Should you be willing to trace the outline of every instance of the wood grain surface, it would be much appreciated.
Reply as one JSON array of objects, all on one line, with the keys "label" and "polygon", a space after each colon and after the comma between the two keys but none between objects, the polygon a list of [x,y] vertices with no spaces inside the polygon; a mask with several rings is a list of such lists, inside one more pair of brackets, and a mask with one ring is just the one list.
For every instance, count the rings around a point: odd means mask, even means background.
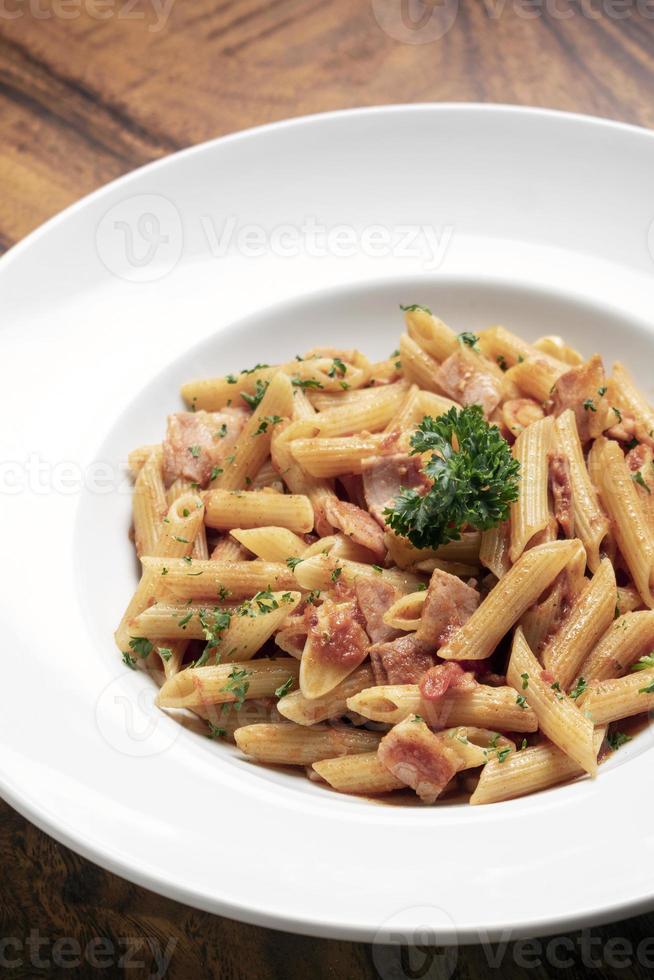
[{"label": "wood grain surface", "polygon": [[[603,115],[648,126],[654,126],[654,0],[442,0],[439,15],[452,21],[442,38],[425,42],[430,10],[405,0],[404,23],[399,0],[115,0],[0,0],[0,251],[8,248],[51,215],[110,179],[179,148],[245,127],[310,112],[390,102],[475,100],[528,104]],[[293,936],[240,924],[193,910],[124,882],[60,846],[0,802],[0,976],[162,976],[154,954],[173,953],[164,975],[173,978],[316,980],[339,978],[396,980],[498,977],[649,977],[654,967],[654,922],[652,914],[565,937],[556,945],[469,947],[447,955],[436,949],[391,949]],[[568,857],[551,856],[565,865],[565,874],[583,874],[583,868],[568,867]],[[624,860],[640,859],[635,848]]]}]

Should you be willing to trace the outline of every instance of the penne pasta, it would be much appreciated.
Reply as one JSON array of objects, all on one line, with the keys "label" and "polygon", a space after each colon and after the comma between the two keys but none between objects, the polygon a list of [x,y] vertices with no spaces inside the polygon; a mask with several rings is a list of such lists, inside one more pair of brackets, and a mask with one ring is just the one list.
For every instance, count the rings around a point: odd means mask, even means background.
[{"label": "penne pasta", "polygon": [[382,794],[406,788],[404,784],[389,772],[380,762],[376,752],[370,752],[319,761],[313,764],[313,768],[318,775],[334,789],[344,793],[355,793],[365,796]]},{"label": "penne pasta", "polygon": [[362,690],[348,699],[347,704],[349,709],[372,721],[394,725],[400,723],[413,714],[421,716],[431,728],[443,728],[455,725],[469,725],[487,729],[522,732],[529,732],[537,730],[537,720],[533,711],[516,704],[516,692],[509,686],[496,687],[480,684],[471,690],[451,687],[437,702],[430,702],[422,698],[418,684],[380,686]]},{"label": "penne pasta", "polygon": [[567,690],[575,678],[584,659],[595,646],[604,632],[608,629],[614,618],[616,595],[615,573],[609,560],[605,558],[594,575],[572,607],[567,618],[545,646],[542,652],[542,663],[553,674],[563,690]]},{"label": "penne pasta", "polygon": [[557,418],[555,424],[555,436],[558,447],[568,462],[571,483],[575,533],[582,541],[586,550],[588,565],[594,573],[599,566],[600,558],[600,546],[608,531],[608,520],[600,507],[596,490],[592,483],[585,463],[574,412],[569,408]]},{"label": "penne pasta", "polygon": [[548,455],[551,445],[553,422],[552,417],[547,417],[532,423],[519,434],[513,448],[514,455],[520,464],[520,479],[518,500],[511,506],[509,558],[513,564],[517,561],[533,537],[547,526],[550,518],[548,499]]},{"label": "penne pasta", "polygon": [[271,697],[277,689],[289,683],[292,688],[297,682],[299,664],[291,658],[247,661],[242,666],[239,662],[185,669],[165,681],[158,695],[157,703],[164,708],[195,708],[212,704],[240,703],[249,698]]},{"label": "penne pasta", "polygon": [[644,669],[622,677],[603,680],[593,680],[579,699],[579,708],[593,725],[601,725],[651,711],[654,706],[654,668]]},{"label": "penne pasta", "polygon": [[223,530],[265,527],[271,523],[297,533],[306,533],[312,530],[314,523],[314,515],[312,506],[308,497],[300,495],[277,494],[265,491],[227,491],[218,489],[209,491],[205,494],[205,518],[207,526]]},{"label": "penne pasta", "polygon": [[579,542],[574,541],[557,541],[535,547],[524,553],[510,570],[495,586],[468,620],[446,645],[439,650],[439,657],[448,660],[482,660],[490,655],[499,641],[572,559],[581,546]]},{"label": "penne pasta", "polygon": [[308,778],[342,792],[374,796],[411,788],[428,805],[466,791],[472,804],[509,800],[595,771],[607,724],[654,709],[654,410],[620,363],[607,378],[599,353],[586,358],[554,334],[530,343],[501,326],[457,333],[424,306],[405,306],[405,327],[395,351],[372,362],[354,347],[318,346],[276,365],[258,364],[250,369],[183,385],[182,394],[190,410],[169,414],[160,442],[138,446],[127,458],[134,479],[133,538],[142,573],[114,636],[126,667],[145,669],[160,686],[158,703],[195,732],[237,744],[245,762],[304,768]]},{"label": "penne pasta", "polygon": [[643,513],[635,486],[627,469],[622,451],[616,442],[600,437],[593,444],[589,456],[590,473],[611,522],[618,546],[644,603],[649,608],[654,608],[654,598],[651,587],[654,574],[654,538]]},{"label": "penne pasta", "polygon": [[237,746],[242,752],[258,761],[270,764],[307,766],[324,759],[330,759],[362,753],[375,752],[381,737],[378,733],[353,728],[345,725],[339,726],[316,725],[309,729],[287,722],[275,724],[261,724],[249,725],[236,729],[234,735]]},{"label": "penne pasta", "polygon": [[654,646],[654,611],[645,610],[636,612],[628,612],[618,617],[606,630],[604,634],[585,659],[579,669],[579,676],[589,682],[595,680],[603,680],[621,676],[641,655],[648,653]]},{"label": "penne pasta", "polygon": [[515,634],[507,672],[507,680],[523,700],[534,712],[538,720],[538,727],[558,748],[572,759],[586,772],[595,775],[597,770],[597,752],[593,740],[593,724],[573,701],[550,683],[543,679],[541,666],[527,644],[522,631],[519,627]]},{"label": "penne pasta", "polygon": [[257,557],[270,562],[285,562],[289,558],[299,557],[306,550],[307,546],[303,538],[285,527],[265,526],[248,529],[236,528],[231,531],[232,537]]}]

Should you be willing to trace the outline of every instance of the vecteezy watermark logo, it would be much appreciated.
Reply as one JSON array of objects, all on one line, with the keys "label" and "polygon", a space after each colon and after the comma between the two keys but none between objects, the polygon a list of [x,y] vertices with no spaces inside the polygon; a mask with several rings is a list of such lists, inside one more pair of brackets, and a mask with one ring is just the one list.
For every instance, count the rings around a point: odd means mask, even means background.
[{"label": "vecteezy watermark logo", "polygon": [[126,672],[113,679],[104,689],[96,703],[96,723],[103,738],[116,752],[133,757],[150,757],[166,751],[173,745],[184,727],[168,717],[154,704],[155,687],[152,680],[145,671]]},{"label": "vecteezy watermark logo", "polygon": [[135,282],[151,282],[162,278],[172,271],[181,257],[183,246],[183,232],[181,216],[175,205],[163,195],[135,195],[115,205],[104,214],[96,229],[96,248],[98,256],[109,271],[120,278]]},{"label": "vecteezy watermark logo", "polygon": [[165,945],[155,936],[126,936],[113,940],[107,937],[95,936],[83,945],[74,937],[51,937],[43,934],[37,929],[31,929],[29,935],[24,937],[8,936],[0,938],[0,968],[9,971],[21,971],[21,976],[36,975],[23,970],[28,965],[39,971],[39,976],[54,973],[53,967],[59,977],[61,970],[76,970],[89,967],[107,976],[134,970],[139,971],[138,975],[146,980],[163,980],[168,971],[178,939],[171,936]]},{"label": "vecteezy watermark logo", "polygon": [[381,29],[389,36],[395,40],[411,44],[424,44],[439,40],[451,29],[457,17],[459,8],[459,0],[372,0],[372,7],[375,18]]},{"label": "vecteezy watermark logo", "polygon": [[[399,910],[381,924],[372,943],[372,959],[380,980],[412,980],[418,976],[422,980],[449,980],[454,974],[458,961],[458,947],[455,924],[450,915],[441,907],[429,905],[419,905]],[[448,937],[448,946],[439,945],[445,932]]]},{"label": "vecteezy watermark logo", "polygon": [[427,271],[435,271],[442,264],[453,237],[454,229],[450,224],[437,227],[427,224],[401,224],[393,225],[371,224],[362,227],[346,224],[327,225],[313,216],[306,216],[299,224],[284,223],[268,228],[255,224],[240,224],[235,215],[228,215],[221,225],[206,213],[199,218],[207,246],[213,258],[218,259],[233,255],[254,259],[269,255],[289,260],[301,256],[314,259],[345,259],[361,256],[374,259],[394,258],[415,260]]},{"label": "vecteezy watermark logo", "polygon": [[0,20],[16,20],[25,16],[35,20],[75,20],[82,16],[97,20],[116,19],[126,21],[143,21],[150,19],[147,29],[151,34],[161,31],[166,25],[175,0],[146,0],[146,3],[137,4],[137,0],[0,0]]}]

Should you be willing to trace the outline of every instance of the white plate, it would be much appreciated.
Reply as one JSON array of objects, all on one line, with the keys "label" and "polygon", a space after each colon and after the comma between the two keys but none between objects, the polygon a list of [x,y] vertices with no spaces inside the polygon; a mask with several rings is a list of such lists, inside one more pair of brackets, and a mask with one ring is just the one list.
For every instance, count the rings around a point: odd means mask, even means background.
[{"label": "white plate", "polygon": [[[124,669],[110,636],[137,575],[127,536],[129,496],[123,465],[129,447],[161,438],[163,416],[177,405],[180,381],[286,357],[319,342],[355,344],[376,355],[391,350],[402,326],[397,303],[425,302],[460,330],[500,321],[528,336],[559,331],[585,350],[623,357],[651,390],[651,312],[654,307],[652,244],[654,137],[648,132],[592,119],[504,107],[418,106],[365,110],[298,120],[248,132],[187,151],[123,178],[78,204],[28,238],[0,262],[3,554],[3,707],[0,717],[0,787],[4,797],[43,829],[92,860],[134,881],[199,907],[255,923],[324,936],[397,942],[429,924],[433,940],[449,943],[549,932],[635,912],[652,905],[651,739],[649,730],[615,756],[598,777],[514,802],[485,807],[399,808],[335,795],[301,778],[255,766],[153,710],[149,679]],[[240,228],[240,251],[223,247],[229,224]],[[622,844],[638,840],[638,860],[629,859]],[[329,248],[322,247],[314,225],[330,230]]]}]

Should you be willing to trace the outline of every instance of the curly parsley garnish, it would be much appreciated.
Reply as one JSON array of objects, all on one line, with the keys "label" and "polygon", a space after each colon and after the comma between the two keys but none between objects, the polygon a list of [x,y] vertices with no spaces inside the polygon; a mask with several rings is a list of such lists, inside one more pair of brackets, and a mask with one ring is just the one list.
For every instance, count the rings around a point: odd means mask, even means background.
[{"label": "curly parsley garnish", "polygon": [[436,547],[451,540],[458,540],[463,527],[485,530],[497,525],[507,518],[510,504],[518,498],[519,462],[513,458],[510,447],[497,428],[486,421],[481,406],[473,405],[460,410],[453,408],[437,418],[425,416],[411,438],[412,454],[432,452],[431,458],[423,469],[434,484],[424,496],[415,489],[404,488],[384,514],[390,527],[397,533],[406,536],[417,548]]}]

